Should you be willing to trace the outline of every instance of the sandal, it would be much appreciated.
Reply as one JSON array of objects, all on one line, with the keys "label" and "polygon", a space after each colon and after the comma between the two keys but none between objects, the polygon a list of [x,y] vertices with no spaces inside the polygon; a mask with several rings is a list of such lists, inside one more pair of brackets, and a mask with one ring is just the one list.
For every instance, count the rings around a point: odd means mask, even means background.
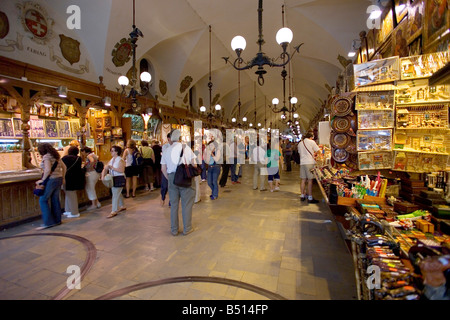
[{"label": "sandal", "polygon": [[125,207],[121,207],[118,211],[119,212],[124,211],[127,209]]},{"label": "sandal", "polygon": [[118,213],[119,212],[117,212],[112,212],[106,217],[109,218],[115,217]]}]

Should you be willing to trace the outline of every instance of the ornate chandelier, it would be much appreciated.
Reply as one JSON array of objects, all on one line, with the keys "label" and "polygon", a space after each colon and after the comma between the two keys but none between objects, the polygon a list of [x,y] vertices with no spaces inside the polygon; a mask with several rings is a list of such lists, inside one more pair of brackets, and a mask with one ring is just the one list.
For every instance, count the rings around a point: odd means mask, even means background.
[{"label": "ornate chandelier", "polygon": [[[139,37],[143,37],[143,33],[136,27],[135,22],[135,0],[133,0],[133,20],[132,31],[129,35],[132,48],[132,60],[131,79],[123,75],[118,78],[118,82],[122,89],[122,95],[126,96],[127,98],[131,98],[132,102],[132,106],[134,109],[137,105],[137,96],[145,96],[149,92],[148,85],[151,80],[151,74],[147,71],[140,73],[140,79],[144,84],[139,90],[136,88],[137,84],[136,54],[137,43],[136,43]],[[126,88],[130,83],[131,88],[128,94],[126,92]]]},{"label": "ornate chandelier", "polygon": [[[279,64],[275,63],[276,59],[267,57],[262,51],[262,46],[265,42],[263,38],[262,29],[262,23],[263,1],[259,0],[258,15],[258,25],[259,35],[258,39],[259,51],[253,59],[248,62],[242,67],[240,66],[244,61],[241,55],[246,46],[246,40],[241,36],[237,36],[232,39],[231,44],[232,49],[237,53],[237,57],[231,65],[237,70],[245,70],[253,68],[254,66],[258,66],[256,73],[258,76],[258,84],[262,86],[264,83],[264,74],[268,72],[264,68],[265,64],[271,67],[283,67],[289,62],[294,54],[299,51],[300,48],[303,43],[294,48],[295,50],[291,56],[286,50],[293,38],[293,33],[289,28],[283,27],[276,33],[276,40],[281,47],[283,51],[280,56],[283,61],[284,62]],[[229,57],[223,57],[223,58],[227,64],[229,61]],[[284,18],[284,4],[283,6],[283,20]]]}]

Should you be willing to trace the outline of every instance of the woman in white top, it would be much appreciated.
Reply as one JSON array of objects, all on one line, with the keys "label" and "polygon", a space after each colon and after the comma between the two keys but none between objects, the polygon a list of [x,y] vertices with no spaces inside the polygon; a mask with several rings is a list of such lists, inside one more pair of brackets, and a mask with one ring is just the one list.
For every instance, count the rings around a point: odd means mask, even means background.
[{"label": "woman in white top", "polygon": [[[118,146],[111,146],[111,152],[112,158],[109,162],[104,168],[102,175],[102,181],[106,175],[106,174],[110,173],[113,177],[118,176],[124,176],[125,168],[125,161],[121,157],[122,152],[122,148]],[[110,214],[106,218],[111,218],[115,216],[120,212],[126,210],[124,206],[122,193],[123,187],[112,187],[112,210]]]}]

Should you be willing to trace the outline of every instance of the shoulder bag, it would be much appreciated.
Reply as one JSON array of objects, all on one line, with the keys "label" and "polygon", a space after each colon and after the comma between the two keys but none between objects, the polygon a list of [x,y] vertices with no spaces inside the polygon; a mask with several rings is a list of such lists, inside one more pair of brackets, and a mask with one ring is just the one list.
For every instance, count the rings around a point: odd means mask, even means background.
[{"label": "shoulder bag", "polygon": [[52,166],[51,171],[47,178],[43,181],[37,186],[35,188],[33,192],[33,194],[39,197],[43,196],[43,193],[44,195],[46,185],[48,182],[52,173],[53,173],[56,168],[58,164],[58,160],[56,160],[54,164]]},{"label": "shoulder bag", "polygon": [[184,145],[183,145],[181,154],[180,155],[180,160],[175,173],[174,180],[174,184],[180,187],[190,187],[192,184],[192,178],[201,174],[201,168],[197,166],[198,167],[195,167],[191,164],[183,164],[181,160],[183,156],[184,150]]},{"label": "shoulder bag", "polygon": [[[120,188],[125,187],[126,183],[126,179],[124,175],[121,175],[117,176],[112,176],[113,183],[113,187],[118,188]],[[114,161],[113,162],[114,164]]]}]

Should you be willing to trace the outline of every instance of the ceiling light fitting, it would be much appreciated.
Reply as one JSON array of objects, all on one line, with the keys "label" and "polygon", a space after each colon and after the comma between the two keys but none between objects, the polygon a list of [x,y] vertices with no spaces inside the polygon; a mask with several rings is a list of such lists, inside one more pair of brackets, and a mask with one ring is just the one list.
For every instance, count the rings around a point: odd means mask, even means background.
[{"label": "ceiling light fitting", "polygon": [[57,89],[58,96],[62,98],[67,98],[68,90],[66,86],[59,86]]},{"label": "ceiling light fitting", "polygon": [[[293,38],[293,34],[291,30],[283,26],[276,34],[276,40],[281,46],[283,51],[280,56],[284,63],[275,63],[276,59],[267,57],[262,50],[262,46],[265,42],[263,38],[262,29],[262,23],[263,1],[259,0],[258,17],[259,36],[257,42],[259,46],[259,51],[253,59],[242,67],[240,66],[244,61],[241,55],[246,46],[246,40],[241,36],[237,36],[232,39],[231,44],[232,49],[237,53],[237,57],[231,65],[237,70],[245,70],[253,68],[254,66],[258,66],[258,70],[254,73],[258,75],[258,84],[262,86],[264,83],[264,74],[268,72],[264,68],[265,64],[271,67],[283,67],[289,62],[294,54],[298,52],[303,43],[295,47],[292,55],[287,52],[287,48]],[[229,57],[223,57],[223,58],[227,64],[229,61]],[[284,4],[283,6],[283,21],[284,19]]]},{"label": "ceiling light fitting", "polygon": [[[222,108],[220,104],[216,104],[214,108],[216,110],[214,111],[213,112],[212,105],[212,88],[213,86],[211,72],[211,25],[209,25],[209,80],[208,84],[209,94],[209,112],[207,115],[208,120],[211,120],[216,117],[221,118],[222,117],[218,114]],[[200,110],[202,113],[206,112],[206,107],[201,105]]]},{"label": "ceiling light fitting", "polygon": [[[122,95],[132,99],[132,104],[134,108],[137,104],[137,96],[145,96],[149,91],[148,85],[151,80],[151,75],[149,72],[145,71],[140,74],[140,80],[144,84],[139,91],[136,87],[137,82],[136,55],[137,41],[139,37],[143,37],[143,33],[136,27],[135,22],[135,0],[133,0],[133,20],[132,31],[129,35],[132,48],[132,60],[131,79],[123,75],[118,78],[118,82],[122,89]],[[128,94],[127,94],[125,89],[130,83],[131,88]]]}]

